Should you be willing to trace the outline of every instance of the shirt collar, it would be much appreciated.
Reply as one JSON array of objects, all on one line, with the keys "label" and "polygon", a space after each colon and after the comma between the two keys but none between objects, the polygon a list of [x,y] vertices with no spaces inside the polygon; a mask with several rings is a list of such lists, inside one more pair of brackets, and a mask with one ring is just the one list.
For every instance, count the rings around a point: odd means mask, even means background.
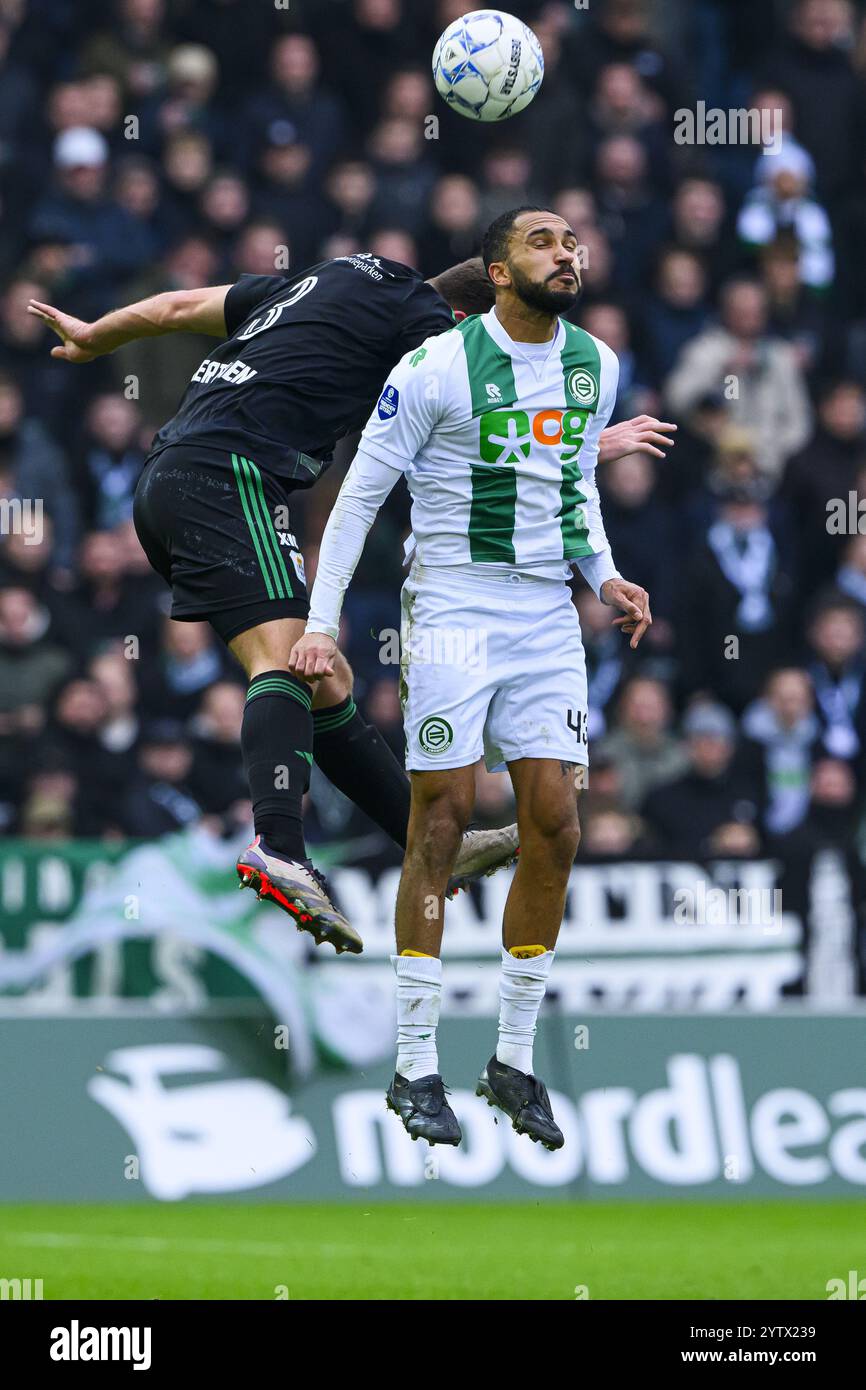
[{"label": "shirt collar", "polygon": [[[520,356],[521,350],[525,345],[511,338],[498,319],[494,306],[481,317],[487,331],[493,340],[506,354]],[[560,317],[553,339],[549,345],[551,355],[561,351],[564,342],[566,329]]]}]

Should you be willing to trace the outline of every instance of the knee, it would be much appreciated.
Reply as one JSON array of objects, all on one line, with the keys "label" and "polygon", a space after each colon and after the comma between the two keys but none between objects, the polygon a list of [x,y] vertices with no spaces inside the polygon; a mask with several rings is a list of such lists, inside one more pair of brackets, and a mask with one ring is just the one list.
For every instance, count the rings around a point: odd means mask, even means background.
[{"label": "knee", "polygon": [[471,807],[459,792],[438,796],[419,805],[413,805],[410,822],[407,852],[418,856],[429,866],[450,866],[456,854],[471,813]]},{"label": "knee", "polygon": [[580,826],[576,806],[546,807],[533,817],[529,826],[520,828],[521,858],[540,856],[562,868],[569,869],[575,860],[580,841]]}]

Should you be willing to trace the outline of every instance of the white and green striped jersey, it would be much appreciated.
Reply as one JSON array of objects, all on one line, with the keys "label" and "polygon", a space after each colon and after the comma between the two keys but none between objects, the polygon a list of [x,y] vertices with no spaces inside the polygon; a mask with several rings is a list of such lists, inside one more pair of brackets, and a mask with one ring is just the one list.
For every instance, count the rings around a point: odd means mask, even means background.
[{"label": "white and green striped jersey", "polygon": [[607,549],[595,479],[599,437],[614,407],[619,365],[611,348],[587,332],[561,319],[551,344],[523,344],[510,339],[493,311],[469,318],[404,357],[392,372],[364,432],[358,451],[405,473],[412,499],[412,529],[418,560],[432,566],[478,562],[567,574],[564,564]]}]

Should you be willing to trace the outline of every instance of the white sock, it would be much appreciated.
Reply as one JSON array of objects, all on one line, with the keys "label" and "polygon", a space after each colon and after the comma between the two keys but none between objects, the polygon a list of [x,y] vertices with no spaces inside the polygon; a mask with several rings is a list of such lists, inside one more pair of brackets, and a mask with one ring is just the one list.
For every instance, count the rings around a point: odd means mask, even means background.
[{"label": "white sock", "polygon": [[397,1072],[410,1081],[438,1072],[439,1068],[436,1040],[436,1030],[439,1019],[442,983],[442,959],[426,956],[391,955],[397,978]]},{"label": "white sock", "polygon": [[500,1002],[499,1031],[496,1055],[498,1061],[530,1075],[533,1068],[533,1043],[539,1009],[545,993],[547,979],[554,959],[554,951],[548,951],[527,959],[518,959],[503,947],[500,983]]}]

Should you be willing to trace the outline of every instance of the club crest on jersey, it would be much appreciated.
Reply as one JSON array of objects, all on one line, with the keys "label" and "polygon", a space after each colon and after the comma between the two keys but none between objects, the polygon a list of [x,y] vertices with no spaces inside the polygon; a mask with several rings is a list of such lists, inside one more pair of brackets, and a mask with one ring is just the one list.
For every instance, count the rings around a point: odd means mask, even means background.
[{"label": "club crest on jersey", "polygon": [[573,371],[568,378],[568,388],[571,395],[583,405],[589,405],[595,400],[598,393],[598,385],[594,377],[588,370],[580,368]]},{"label": "club crest on jersey", "polygon": [[386,421],[393,419],[398,412],[400,396],[398,388],[388,383],[384,389],[378,403],[377,411],[380,419]]}]

